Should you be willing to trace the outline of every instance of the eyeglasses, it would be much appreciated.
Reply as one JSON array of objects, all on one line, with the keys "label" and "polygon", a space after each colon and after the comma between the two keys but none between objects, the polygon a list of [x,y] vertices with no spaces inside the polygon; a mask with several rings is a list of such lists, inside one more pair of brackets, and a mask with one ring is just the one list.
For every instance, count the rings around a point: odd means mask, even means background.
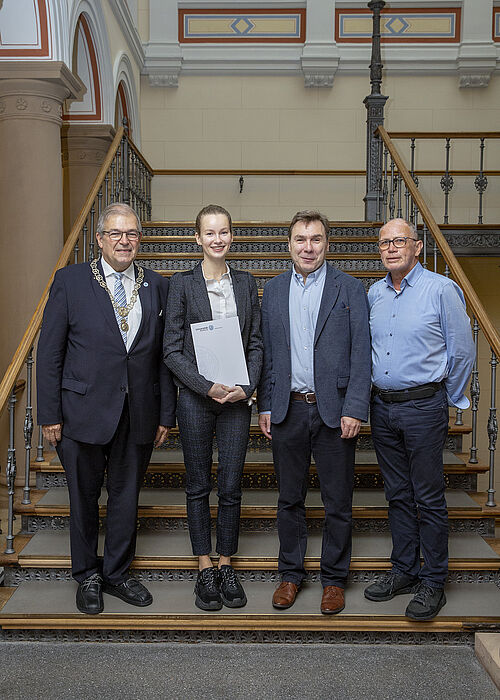
[{"label": "eyeglasses", "polygon": [[111,240],[115,241],[119,241],[124,234],[128,240],[135,241],[139,239],[142,233],[137,230],[124,231],[116,230],[104,231],[104,230],[99,233],[103,234],[108,235]]},{"label": "eyeglasses", "polygon": [[378,246],[379,250],[383,251],[389,249],[391,242],[395,248],[401,248],[405,247],[408,240],[412,240],[417,241],[418,239],[411,237],[401,236],[403,237],[396,237],[392,239],[383,239],[378,242]]}]

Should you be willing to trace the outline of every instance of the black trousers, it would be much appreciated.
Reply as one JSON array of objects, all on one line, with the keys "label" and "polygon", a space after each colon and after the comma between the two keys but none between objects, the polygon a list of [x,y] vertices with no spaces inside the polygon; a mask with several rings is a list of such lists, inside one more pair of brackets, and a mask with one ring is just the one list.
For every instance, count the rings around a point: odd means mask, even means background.
[{"label": "black trousers", "polygon": [[[443,451],[448,431],[448,405],[444,389],[440,389],[433,397],[398,403],[385,403],[377,396],[372,400],[371,409],[372,438],[383,478],[386,497],[389,504],[389,517],[393,546],[391,557],[393,570],[422,579],[430,586],[440,588],[444,586],[448,571],[448,520],[443,469]],[[425,563],[420,566],[420,553]]]},{"label": "black trousers", "polygon": [[[79,582],[96,573],[101,573],[105,580],[115,585],[125,581],[135,553],[137,522],[137,510],[139,493],[154,444],[137,444],[131,440],[128,402],[126,398],[116,433],[107,445],[96,445],[75,441],[63,435],[57,446],[57,452],[66,473],[70,500],[70,531],[72,566],[72,575]],[[105,474],[108,494],[104,556],[101,564],[97,555],[99,524],[98,501],[104,481]]]},{"label": "black trousers", "polygon": [[188,522],[193,554],[197,556],[208,555],[211,551],[211,522],[209,498],[212,489],[211,474],[213,459],[213,439],[216,435],[219,458],[217,475],[218,493],[218,508],[216,534],[216,553],[225,556],[232,556],[238,550],[239,526],[241,503],[241,480],[246,454],[251,414],[251,408],[243,401],[232,403],[220,404],[210,398],[201,396],[184,387],[178,392],[177,415],[186,471],[186,490]]},{"label": "black trousers", "polygon": [[325,513],[321,559],[321,581],[323,586],[334,585],[344,588],[347,578],[351,556],[352,502],[356,439],[341,439],[341,428],[330,428],[322,420],[315,404],[291,400],[287,416],[283,422],[271,425],[273,455],[279,490],[277,519],[280,546],[278,567],[282,580],[300,584],[306,574],[304,563],[307,546],[307,528],[305,510],[305,500],[307,489],[307,480],[312,454],[315,461]]}]

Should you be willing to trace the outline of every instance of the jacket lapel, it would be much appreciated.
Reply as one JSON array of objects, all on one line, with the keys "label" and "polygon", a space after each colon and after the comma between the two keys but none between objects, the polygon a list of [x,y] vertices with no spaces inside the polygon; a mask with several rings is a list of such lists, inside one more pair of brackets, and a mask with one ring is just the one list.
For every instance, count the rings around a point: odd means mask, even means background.
[{"label": "jacket lapel", "polygon": [[321,302],[316,325],[314,343],[316,343],[330,313],[336,302],[340,289],[340,283],[338,279],[338,272],[331,266],[327,262],[326,277]]},{"label": "jacket lapel", "polygon": [[244,328],[246,308],[247,294],[245,293],[245,289],[243,285],[243,280],[240,275],[236,275],[229,265],[231,279],[233,284],[233,288],[240,328],[241,332]]},{"label": "jacket lapel", "polygon": [[292,274],[292,270],[288,270],[288,271],[279,276],[281,288],[279,291],[279,303],[280,313],[286,336],[287,342],[287,346],[290,347],[290,325],[289,302],[290,286]]},{"label": "jacket lapel", "polygon": [[[89,271],[91,278],[91,285],[95,295],[97,304],[97,308],[99,308],[107,322],[115,338],[121,345],[124,348],[123,340],[119,328],[111,301],[107,291],[97,282],[89,265]],[[97,264],[98,269],[104,280],[105,278],[102,266],[100,260],[99,260]]]},{"label": "jacket lapel", "polygon": [[199,312],[199,316],[201,320],[212,320],[212,312],[209,299],[205,281],[203,274],[201,263],[198,263],[193,270],[193,296]]},{"label": "jacket lapel", "polygon": [[[135,347],[142,334],[144,329],[149,322],[152,306],[151,298],[152,290],[152,286],[146,282],[146,287],[143,281],[139,291],[139,297],[141,304],[141,323],[128,352],[130,353]],[[134,263],[135,278],[137,279],[138,269],[137,265]],[[146,281],[145,277],[144,281]]]}]

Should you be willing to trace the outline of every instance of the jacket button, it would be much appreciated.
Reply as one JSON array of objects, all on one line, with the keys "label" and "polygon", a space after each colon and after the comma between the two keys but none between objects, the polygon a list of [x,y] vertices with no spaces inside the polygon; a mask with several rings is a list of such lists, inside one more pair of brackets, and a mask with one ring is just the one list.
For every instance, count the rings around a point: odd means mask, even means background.
[{"label": "jacket button", "polygon": [[125,386],[121,386],[120,389],[123,393],[124,392],[126,391],[126,387]]}]

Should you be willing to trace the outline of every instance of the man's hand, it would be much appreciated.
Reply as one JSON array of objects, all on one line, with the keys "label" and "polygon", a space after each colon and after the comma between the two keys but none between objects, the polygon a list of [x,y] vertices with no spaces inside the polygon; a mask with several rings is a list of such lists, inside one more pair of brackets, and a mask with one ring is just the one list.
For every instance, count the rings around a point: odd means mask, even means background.
[{"label": "man's hand", "polygon": [[262,432],[268,439],[272,439],[271,430],[271,414],[259,414],[258,423],[260,428]]},{"label": "man's hand", "polygon": [[238,401],[248,399],[244,391],[241,386],[234,386],[230,387],[222,384],[222,388],[227,392],[224,398],[214,398],[214,400],[222,404],[228,402],[233,403]]},{"label": "man's hand", "polygon": [[361,425],[361,421],[352,417],[342,416],[341,419],[341,437],[347,439],[356,437],[358,435]]},{"label": "man's hand", "polygon": [[48,441],[51,446],[56,447],[57,443],[61,440],[62,422],[57,424],[47,425],[43,425],[42,428],[43,437]]},{"label": "man's hand", "polygon": [[218,400],[223,399],[227,396],[228,392],[228,388],[223,385],[219,383],[214,383],[209,390],[207,394],[211,399]]},{"label": "man's hand", "polygon": [[160,425],[157,430],[154,441],[154,447],[158,447],[165,442],[168,436],[170,429],[170,427]]}]

